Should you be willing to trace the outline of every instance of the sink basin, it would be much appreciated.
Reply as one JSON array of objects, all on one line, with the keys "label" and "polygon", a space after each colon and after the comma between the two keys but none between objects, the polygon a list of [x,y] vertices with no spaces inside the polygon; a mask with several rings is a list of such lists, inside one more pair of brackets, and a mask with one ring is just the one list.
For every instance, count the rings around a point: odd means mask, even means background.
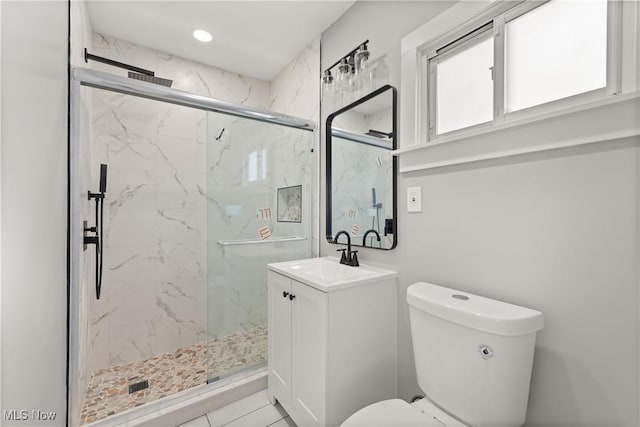
[{"label": "sink basin", "polygon": [[397,272],[362,264],[358,267],[347,266],[339,263],[339,259],[335,257],[323,257],[319,258],[314,258],[268,264],[268,269],[279,273],[311,286],[324,292],[362,284],[368,282],[372,282],[397,277]]}]

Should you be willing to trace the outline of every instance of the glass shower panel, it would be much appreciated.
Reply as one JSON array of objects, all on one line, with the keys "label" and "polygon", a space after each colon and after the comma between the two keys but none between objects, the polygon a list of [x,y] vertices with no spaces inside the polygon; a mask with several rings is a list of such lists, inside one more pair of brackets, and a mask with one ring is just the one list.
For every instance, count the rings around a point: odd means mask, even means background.
[{"label": "glass shower panel", "polygon": [[265,364],[267,356],[267,263],[312,257],[311,231],[314,163],[312,155],[313,137],[312,132],[213,113],[208,113],[206,198],[207,204],[208,338],[208,373],[210,382],[240,371]]},{"label": "glass shower panel", "polygon": [[[82,283],[90,297],[83,308],[86,335],[82,337],[86,343],[87,387],[81,410],[80,423],[87,424],[205,383],[207,379],[206,368],[207,309],[206,304],[206,203],[200,189],[205,187],[206,168],[206,113],[200,110],[92,88],[91,134],[83,141],[87,175],[98,172],[101,162],[109,166],[104,208],[104,227],[101,243],[104,259],[102,295],[96,300],[93,257],[90,252],[82,252],[89,257]],[[81,202],[87,204],[89,225],[94,225],[93,202],[87,201],[85,192]],[[97,181],[88,188],[95,192]]]}]

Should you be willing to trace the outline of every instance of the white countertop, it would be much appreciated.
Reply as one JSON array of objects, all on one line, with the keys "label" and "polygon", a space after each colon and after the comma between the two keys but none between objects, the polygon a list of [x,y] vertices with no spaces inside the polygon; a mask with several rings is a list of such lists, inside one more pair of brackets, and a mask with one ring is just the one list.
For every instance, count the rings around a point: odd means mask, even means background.
[{"label": "white countertop", "polygon": [[268,264],[268,269],[313,287],[324,292],[328,292],[345,288],[397,277],[397,272],[363,264],[358,267],[347,266],[339,263],[339,259],[335,257],[321,257],[298,260]]}]

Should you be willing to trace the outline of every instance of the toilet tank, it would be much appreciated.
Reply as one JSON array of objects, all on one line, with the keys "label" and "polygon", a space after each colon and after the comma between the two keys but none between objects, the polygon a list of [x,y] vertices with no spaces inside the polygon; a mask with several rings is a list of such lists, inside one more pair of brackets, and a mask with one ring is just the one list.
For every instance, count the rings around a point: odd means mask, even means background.
[{"label": "toilet tank", "polygon": [[419,282],[408,287],[407,296],[418,384],[431,401],[466,424],[480,427],[521,426],[525,421],[536,335],[544,326],[542,313],[534,310],[431,284]]}]

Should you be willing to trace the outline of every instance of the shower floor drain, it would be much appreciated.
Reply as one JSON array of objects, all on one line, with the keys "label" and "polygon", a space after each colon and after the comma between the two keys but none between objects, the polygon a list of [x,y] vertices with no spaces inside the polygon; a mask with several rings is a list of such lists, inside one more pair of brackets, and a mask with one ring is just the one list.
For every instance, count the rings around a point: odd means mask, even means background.
[{"label": "shower floor drain", "polygon": [[134,383],[129,385],[129,394],[134,393],[141,390],[149,388],[149,384],[148,380],[145,380],[140,382]]}]

